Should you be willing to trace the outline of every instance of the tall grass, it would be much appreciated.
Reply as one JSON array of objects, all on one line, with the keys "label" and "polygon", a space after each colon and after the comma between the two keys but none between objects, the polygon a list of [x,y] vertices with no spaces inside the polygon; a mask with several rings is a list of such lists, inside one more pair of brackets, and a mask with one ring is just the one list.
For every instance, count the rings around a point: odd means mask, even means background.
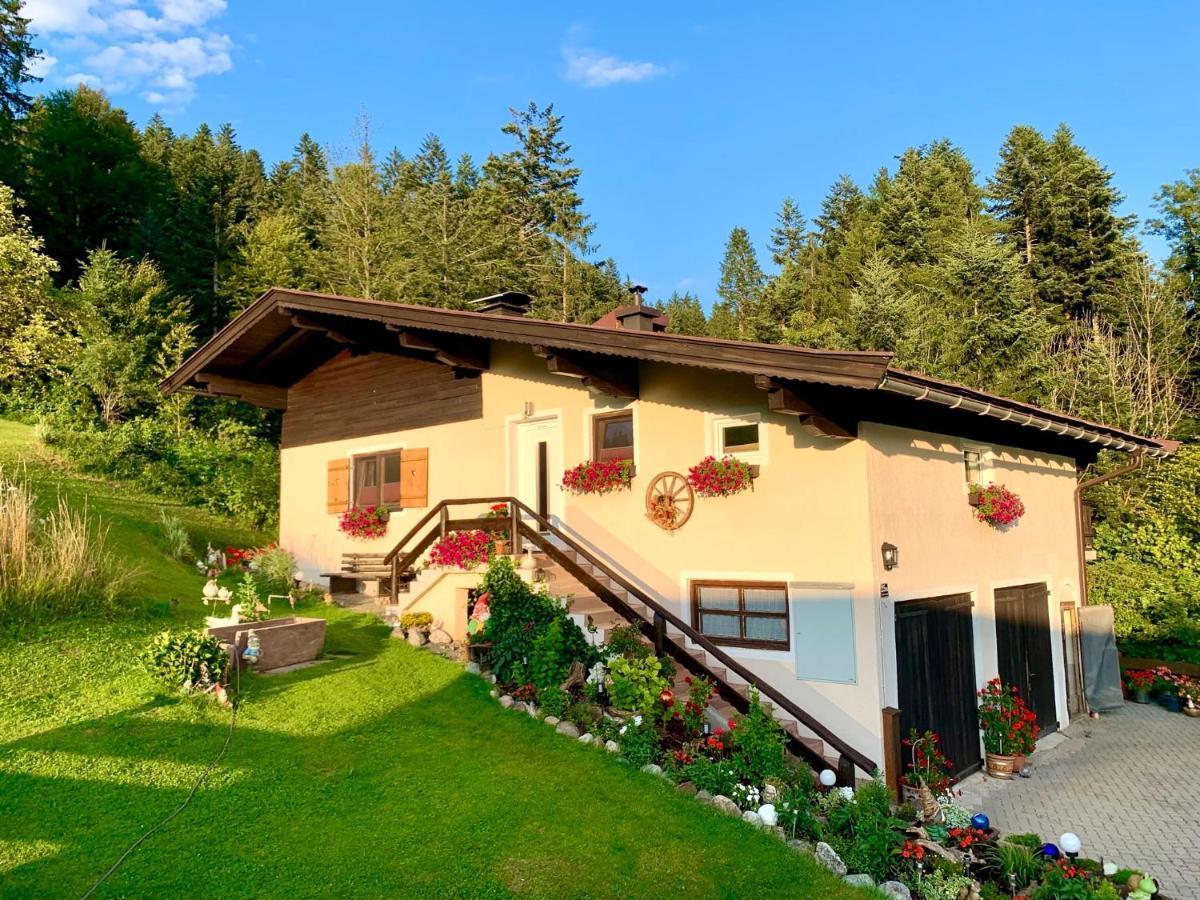
[{"label": "tall grass", "polygon": [[195,553],[192,544],[191,536],[180,518],[170,513],[165,509],[161,509],[160,514],[159,532],[166,552],[174,559],[190,563],[195,560]]},{"label": "tall grass", "polygon": [[106,548],[107,528],[93,522],[86,509],[80,511],[72,510],[63,497],[44,515],[39,516],[36,497],[28,484],[10,480],[0,471],[0,624],[30,623],[68,616],[87,610],[111,608],[128,575]]}]

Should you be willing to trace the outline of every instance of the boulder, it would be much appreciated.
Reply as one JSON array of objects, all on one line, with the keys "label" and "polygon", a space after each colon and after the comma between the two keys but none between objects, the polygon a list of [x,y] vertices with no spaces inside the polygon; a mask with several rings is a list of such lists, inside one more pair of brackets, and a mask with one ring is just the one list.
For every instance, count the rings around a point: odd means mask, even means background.
[{"label": "boulder", "polygon": [[580,734],[578,727],[573,723],[565,721],[560,721],[556,727],[556,731],[561,734],[574,738],[578,738]]},{"label": "boulder", "polygon": [[481,673],[479,662],[471,661],[465,665],[465,671],[469,674],[473,674],[477,675]]},{"label": "boulder", "polygon": [[585,733],[578,738],[579,742],[589,746],[593,741],[593,735],[589,732],[590,733]]},{"label": "boulder", "polygon": [[895,900],[911,900],[912,896],[910,889],[903,883],[899,881],[892,880],[883,882],[879,886],[879,891],[886,896]]},{"label": "boulder", "polygon": [[618,743],[613,740],[607,740],[604,745],[605,749],[609,752],[616,753],[620,751],[620,747]]},{"label": "boulder", "polygon": [[787,835],[785,829],[781,826],[777,825],[769,829],[780,841],[787,842]]},{"label": "boulder", "polygon": [[847,875],[847,867],[835,850],[828,843],[822,842],[817,842],[815,849],[815,854],[818,861],[830,871],[837,875],[842,876]]},{"label": "boulder", "polygon": [[561,720],[552,715],[548,715],[542,720],[546,725],[553,726],[557,726]]},{"label": "boulder", "polygon": [[797,853],[802,853],[812,855],[814,852],[814,845],[810,842],[800,839],[787,840],[787,846]]},{"label": "boulder", "polygon": [[741,811],[737,804],[729,798],[722,795],[717,795],[712,798],[712,805],[720,811],[728,815],[739,817],[741,816]]},{"label": "boulder", "polygon": [[641,767],[641,771],[650,774],[661,777],[663,774],[663,769],[656,764],[650,763]]},{"label": "boulder", "polygon": [[528,704],[524,701],[518,701],[513,704],[511,708],[516,711],[521,712],[526,712],[528,708]]},{"label": "boulder", "polygon": [[709,804],[713,801],[713,795],[706,790],[700,789],[695,796],[696,800],[702,803]]},{"label": "boulder", "polygon": [[408,628],[406,634],[406,638],[409,644],[415,647],[422,647],[428,641],[425,633],[418,629],[414,628]]},{"label": "boulder", "polygon": [[764,824],[768,827],[776,827],[778,820],[778,815],[775,806],[770,803],[767,803],[759,807],[758,814]]},{"label": "boulder", "polygon": [[493,689],[489,692],[489,696],[494,699],[496,699],[499,697],[499,693],[497,689]]},{"label": "boulder", "polygon": [[752,810],[747,810],[742,813],[742,820],[747,823],[757,828],[761,828],[764,823],[758,813]]},{"label": "boulder", "polygon": [[500,697],[499,700],[500,705],[505,708],[510,708],[514,705],[514,701],[511,695],[505,694]]},{"label": "boulder", "polygon": [[698,789],[694,783],[690,781],[682,781],[677,784],[677,791],[684,794],[695,795],[698,793]]},{"label": "boulder", "polygon": [[428,637],[429,642],[436,645],[449,645],[453,643],[453,637],[443,628],[438,627],[432,630]]},{"label": "boulder", "polygon": [[846,874],[842,879],[847,883],[857,887],[864,888],[874,887],[875,883],[873,879],[869,874],[863,873]]}]

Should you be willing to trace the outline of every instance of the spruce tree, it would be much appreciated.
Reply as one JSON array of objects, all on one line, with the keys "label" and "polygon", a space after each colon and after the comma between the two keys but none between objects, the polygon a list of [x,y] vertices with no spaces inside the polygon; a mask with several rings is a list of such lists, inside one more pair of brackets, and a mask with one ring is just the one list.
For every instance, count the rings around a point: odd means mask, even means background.
[{"label": "spruce tree", "polygon": [[1200,308],[1200,168],[1188,170],[1185,178],[1164,185],[1154,198],[1159,216],[1147,222],[1149,232],[1163,236],[1168,242],[1171,252],[1166,264],[1168,272],[1179,281],[1181,290],[1192,308]]},{"label": "spruce tree", "polygon": [[663,307],[664,314],[668,316],[668,333],[701,336],[708,334],[708,322],[699,300],[692,294],[674,292]]},{"label": "spruce tree", "polygon": [[734,319],[734,336],[745,339],[754,339],[758,329],[758,320],[765,278],[746,229],[736,226],[729,235],[720,269],[720,278],[717,289],[722,305]]}]

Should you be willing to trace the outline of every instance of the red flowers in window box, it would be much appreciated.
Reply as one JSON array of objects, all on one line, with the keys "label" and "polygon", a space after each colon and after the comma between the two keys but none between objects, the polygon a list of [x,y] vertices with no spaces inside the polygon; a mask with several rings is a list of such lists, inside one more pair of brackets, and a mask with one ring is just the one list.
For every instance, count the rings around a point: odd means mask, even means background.
[{"label": "red flowers in window box", "polygon": [[1025,514],[1025,508],[1018,495],[1009,490],[1003,485],[990,484],[985,487],[980,485],[971,485],[970,490],[971,505],[975,508],[975,514],[978,520],[988,523],[995,527],[1005,527],[1018,521]]},{"label": "red flowers in window box", "polygon": [[487,563],[494,548],[494,540],[485,531],[479,530],[450,532],[435,542],[430,551],[429,561],[432,566],[468,570]]},{"label": "red flowers in window box", "polygon": [[386,508],[371,505],[364,507],[356,507],[342,514],[339,523],[339,529],[352,538],[365,539],[380,537],[386,533],[389,514]]},{"label": "red flowers in window box", "polygon": [[739,493],[752,487],[753,470],[751,465],[728,455],[720,460],[710,455],[688,470],[687,480],[697,493],[704,497],[728,496]]},{"label": "red flowers in window box", "polygon": [[564,471],[560,487],[572,494],[602,494],[629,488],[634,474],[634,466],[631,459],[615,459],[601,461],[589,460]]}]

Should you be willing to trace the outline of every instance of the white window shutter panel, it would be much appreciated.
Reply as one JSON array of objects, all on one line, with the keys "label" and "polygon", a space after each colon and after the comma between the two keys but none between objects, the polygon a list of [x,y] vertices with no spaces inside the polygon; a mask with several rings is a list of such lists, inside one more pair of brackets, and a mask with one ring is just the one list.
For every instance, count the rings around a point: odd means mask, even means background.
[{"label": "white window shutter panel", "polygon": [[796,678],[806,680],[846,683],[855,683],[857,679],[855,630],[852,589],[847,586],[825,586],[793,582],[789,586],[789,603]]}]

